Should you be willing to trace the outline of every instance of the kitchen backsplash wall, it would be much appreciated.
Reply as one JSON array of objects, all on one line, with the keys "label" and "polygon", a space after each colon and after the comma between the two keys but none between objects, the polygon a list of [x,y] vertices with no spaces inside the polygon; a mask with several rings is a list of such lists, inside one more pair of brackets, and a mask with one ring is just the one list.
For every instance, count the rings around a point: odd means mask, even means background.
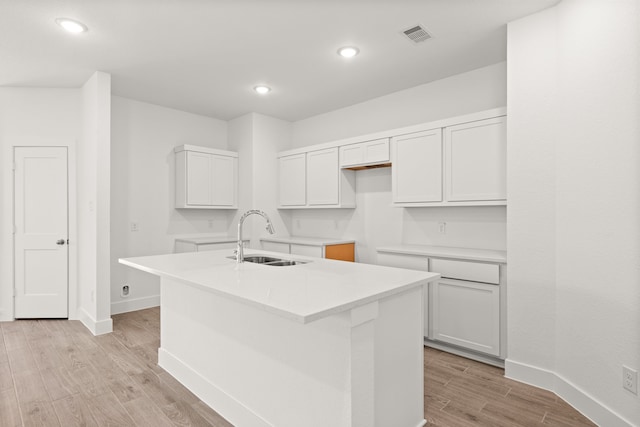
[{"label": "kitchen backsplash wall", "polygon": [[[391,168],[360,171],[356,172],[357,204],[356,209],[333,209],[299,210],[293,211],[292,220],[292,234],[296,235],[320,237],[353,238],[357,241],[356,251],[357,261],[367,263],[376,263],[377,259],[376,247],[402,243],[506,250],[506,206],[488,207],[448,207],[398,208],[392,206],[391,183]],[[440,232],[438,225],[445,222],[445,233]]]}]

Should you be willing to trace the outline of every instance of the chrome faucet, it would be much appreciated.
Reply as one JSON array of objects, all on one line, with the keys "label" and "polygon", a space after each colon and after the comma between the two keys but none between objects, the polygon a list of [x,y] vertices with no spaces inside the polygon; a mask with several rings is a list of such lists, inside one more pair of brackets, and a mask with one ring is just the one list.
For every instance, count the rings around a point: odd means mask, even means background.
[{"label": "chrome faucet", "polygon": [[254,209],[246,212],[240,217],[238,225],[237,244],[236,255],[236,259],[237,263],[244,263],[243,240],[242,233],[243,223],[246,218],[252,214],[256,214],[261,216],[265,218],[267,222],[266,229],[270,234],[274,234],[274,228],[269,218],[266,213],[260,210]]}]

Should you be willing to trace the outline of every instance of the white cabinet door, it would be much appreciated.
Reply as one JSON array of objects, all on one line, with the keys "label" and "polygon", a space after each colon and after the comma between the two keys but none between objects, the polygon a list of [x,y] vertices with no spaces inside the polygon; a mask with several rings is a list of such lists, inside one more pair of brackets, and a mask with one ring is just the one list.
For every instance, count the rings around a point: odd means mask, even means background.
[{"label": "white cabinet door", "polygon": [[500,287],[496,285],[448,279],[442,279],[432,283],[431,303],[432,319],[432,333],[429,338],[488,354],[496,356],[500,355]]},{"label": "white cabinet door", "polygon": [[223,150],[212,149],[207,147],[185,146],[175,148],[175,208],[210,209],[237,209],[238,177],[238,158],[237,153]]},{"label": "white cabinet door", "polygon": [[483,201],[506,200],[506,117],[498,117],[445,128],[445,143],[446,201]]},{"label": "white cabinet door", "polygon": [[279,159],[279,206],[304,206],[306,203],[306,153],[281,157]]},{"label": "white cabinet door", "polygon": [[399,203],[442,202],[442,129],[433,130],[400,136],[392,139],[392,181],[393,203]]},{"label": "white cabinet door", "polygon": [[380,139],[342,146],[340,148],[340,167],[349,167],[389,162],[389,137]]},{"label": "white cabinet door", "polygon": [[188,151],[187,154],[187,165],[186,169],[187,177],[186,189],[187,193],[187,205],[201,205],[203,206],[211,204],[211,199],[212,185],[210,171],[210,154],[206,153]]},{"label": "white cabinet door", "polygon": [[339,184],[340,172],[338,162],[338,147],[329,149],[309,152],[307,154],[307,191],[308,203],[310,206],[319,205],[338,205],[339,201]]},{"label": "white cabinet door", "polygon": [[218,206],[233,206],[236,204],[237,184],[237,158],[215,155],[211,155],[210,159],[211,191],[211,205]]}]

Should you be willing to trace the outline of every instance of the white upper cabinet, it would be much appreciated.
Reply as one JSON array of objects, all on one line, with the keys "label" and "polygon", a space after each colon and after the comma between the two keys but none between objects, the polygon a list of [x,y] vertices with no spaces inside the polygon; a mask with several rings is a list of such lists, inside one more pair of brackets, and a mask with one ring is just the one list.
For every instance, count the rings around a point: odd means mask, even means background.
[{"label": "white upper cabinet", "polygon": [[392,177],[393,203],[438,202],[442,202],[442,129],[433,130],[400,136],[392,138]]},{"label": "white upper cabinet", "polygon": [[382,138],[380,139],[342,146],[340,148],[340,168],[354,168],[372,165],[388,163],[390,159],[389,144],[389,138]]},{"label": "white upper cabinet", "polygon": [[279,206],[284,207],[301,207],[306,205],[306,153],[280,157],[278,160],[279,168]]},{"label": "white upper cabinet", "polygon": [[499,117],[445,128],[446,192],[446,200],[453,202],[506,200],[506,117]]},{"label": "white upper cabinet", "polygon": [[474,119],[464,123],[448,125],[434,130],[398,136],[393,138],[391,147],[393,168],[392,174],[393,205],[406,207],[419,206],[461,206],[506,205],[506,116]]},{"label": "white upper cabinet", "polygon": [[238,154],[233,152],[189,145],[185,145],[175,148],[176,173],[175,177],[176,189],[176,195],[175,204],[176,208],[205,209],[237,209],[238,175]]},{"label": "white upper cabinet", "polygon": [[338,147],[328,149],[314,150],[298,154],[284,155],[279,156],[279,208],[285,209],[306,208],[355,208],[355,180],[354,171],[339,169],[339,152]]},{"label": "white upper cabinet", "polygon": [[392,190],[392,205],[399,207],[461,206],[487,206],[506,205],[506,110],[502,107],[461,116],[320,144],[279,153],[280,175],[280,189],[279,208],[355,208],[355,170],[391,166]]},{"label": "white upper cabinet", "polygon": [[307,153],[307,188],[308,204],[312,206],[317,205],[334,205],[338,204],[339,198],[339,182],[338,151],[337,147],[332,149],[314,151]]}]

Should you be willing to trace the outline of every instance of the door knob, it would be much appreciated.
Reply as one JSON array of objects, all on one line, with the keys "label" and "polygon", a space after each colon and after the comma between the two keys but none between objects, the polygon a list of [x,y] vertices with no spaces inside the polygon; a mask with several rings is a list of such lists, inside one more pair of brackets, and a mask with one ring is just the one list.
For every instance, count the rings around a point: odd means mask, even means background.
[{"label": "door knob", "polygon": [[59,245],[63,245],[65,244],[65,240],[64,239],[60,239],[56,241],[56,244]]}]

